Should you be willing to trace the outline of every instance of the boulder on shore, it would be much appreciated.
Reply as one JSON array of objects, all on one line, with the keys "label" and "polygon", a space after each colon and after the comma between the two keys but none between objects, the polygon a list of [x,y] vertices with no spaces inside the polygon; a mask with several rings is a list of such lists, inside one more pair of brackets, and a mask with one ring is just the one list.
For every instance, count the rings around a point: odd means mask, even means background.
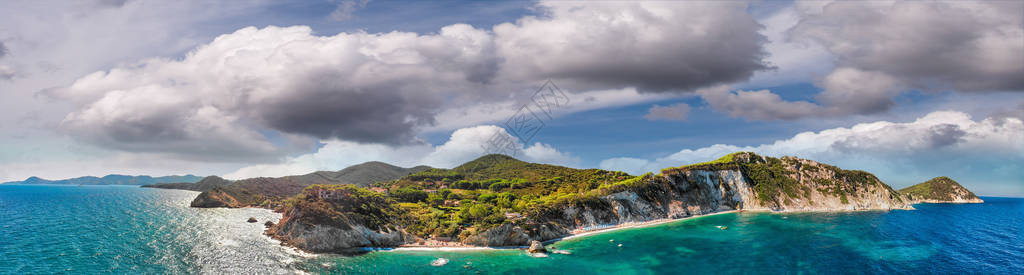
[{"label": "boulder on shore", "polygon": [[256,218],[252,217],[251,217],[246,221],[250,223],[255,223],[259,221]]},{"label": "boulder on shore", "polygon": [[264,223],[265,227],[269,228],[270,227],[274,226],[274,223],[272,221],[268,221]]},{"label": "boulder on shore", "polygon": [[531,244],[527,251],[530,253],[543,253],[547,252],[547,251],[541,242],[536,240],[532,240],[534,241],[531,241]]}]

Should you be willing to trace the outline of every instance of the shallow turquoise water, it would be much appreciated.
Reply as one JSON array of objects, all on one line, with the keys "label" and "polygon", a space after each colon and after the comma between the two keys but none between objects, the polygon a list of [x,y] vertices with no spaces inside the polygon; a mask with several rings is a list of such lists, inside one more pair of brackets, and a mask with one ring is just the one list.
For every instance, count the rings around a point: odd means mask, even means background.
[{"label": "shallow turquoise water", "polygon": [[[355,256],[324,255],[313,258],[300,257],[260,234],[263,220],[280,218],[279,214],[259,209],[194,209],[186,207],[197,192],[114,186],[0,186],[0,253],[0,273],[293,273],[299,270],[314,273],[346,273],[437,274],[514,273],[571,274],[575,272],[629,274],[683,273],[834,273],[851,274],[874,273],[973,273],[1024,274],[1024,199],[985,198],[986,204],[922,204],[914,211],[835,213],[739,213],[715,215],[643,228],[615,231],[559,242],[549,245],[572,251],[572,255],[553,254],[547,258],[534,258],[519,250],[463,251],[384,251]],[[437,256],[451,259],[447,265],[438,268],[429,265]],[[252,215],[261,221],[253,224],[243,222]],[[728,226],[722,231],[715,226]]]}]

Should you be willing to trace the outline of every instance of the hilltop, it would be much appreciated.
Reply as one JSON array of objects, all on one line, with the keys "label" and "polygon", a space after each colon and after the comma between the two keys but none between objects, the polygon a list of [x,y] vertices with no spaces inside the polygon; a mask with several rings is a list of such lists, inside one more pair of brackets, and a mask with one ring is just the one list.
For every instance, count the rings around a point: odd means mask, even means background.
[{"label": "hilltop", "polygon": [[952,179],[944,177],[937,177],[927,181],[902,189],[899,192],[907,197],[911,201],[915,203],[982,203],[983,201],[974,194]]},{"label": "hilltop", "polygon": [[[305,188],[312,185],[332,185],[349,184],[357,186],[366,187],[376,182],[396,179],[413,173],[431,169],[426,166],[420,166],[409,168],[403,168],[380,162],[372,161],[348,167],[339,171],[320,171],[303,175],[274,178],[262,177],[239,180],[228,183],[221,182],[207,186],[212,188],[204,189],[191,204],[192,207],[256,207],[279,208],[284,200],[298,194]],[[199,186],[186,186],[185,188],[196,188]]]},{"label": "hilltop", "polygon": [[112,174],[102,177],[98,177],[90,176],[66,179],[58,180],[48,180],[37,177],[30,177],[23,181],[16,181],[6,182],[2,184],[61,184],[84,185],[145,185],[163,183],[196,182],[203,178],[194,175],[153,177],[144,175],[135,176]]},{"label": "hilltop", "polygon": [[226,186],[232,182],[217,176],[209,176],[197,182],[192,183],[190,182],[163,183],[144,185],[140,187],[149,188],[174,189],[195,191],[199,191],[201,192],[211,190],[217,187]]},{"label": "hilltop", "polygon": [[910,209],[910,201],[873,175],[863,171],[849,170],[794,157],[766,157],[747,152],[738,152],[711,162],[664,169],[658,174],[651,173],[636,176],[621,172],[596,169],[580,169],[524,162],[504,155],[487,155],[451,169],[429,169],[392,180],[373,184],[370,190],[349,186],[311,185],[284,205],[285,218],[268,230],[269,234],[287,244],[311,251],[323,252],[344,250],[355,247],[383,247],[451,242],[477,246],[523,246],[534,240],[548,240],[615,225],[685,217],[734,210],[777,211],[826,211]]}]

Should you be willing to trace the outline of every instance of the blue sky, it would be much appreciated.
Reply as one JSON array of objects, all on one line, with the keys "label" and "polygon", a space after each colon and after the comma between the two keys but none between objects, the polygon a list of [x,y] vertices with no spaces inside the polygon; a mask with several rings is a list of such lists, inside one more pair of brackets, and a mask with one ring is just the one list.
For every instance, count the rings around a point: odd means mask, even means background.
[{"label": "blue sky", "polygon": [[902,187],[937,176],[950,176],[983,195],[1024,196],[1024,96],[1024,15],[1020,2],[905,2],[881,3],[816,1],[686,2],[454,1],[197,1],[10,1],[0,5],[0,92],[7,99],[0,103],[0,182],[38,176],[51,179],[103,174],[214,174],[234,178],[287,175],[342,168],[373,159],[408,166],[423,164],[447,168],[481,155],[490,137],[510,134],[500,127],[548,79],[567,92],[570,103],[559,107],[531,141],[517,144],[516,156],[529,161],[640,173],[714,158],[739,149],[777,156],[794,155],[875,173],[890,185]]}]

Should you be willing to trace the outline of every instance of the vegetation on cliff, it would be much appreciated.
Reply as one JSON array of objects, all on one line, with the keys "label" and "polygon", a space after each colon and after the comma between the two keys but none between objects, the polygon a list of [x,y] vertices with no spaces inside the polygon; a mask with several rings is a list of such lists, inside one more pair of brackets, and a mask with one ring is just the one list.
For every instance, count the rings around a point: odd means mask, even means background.
[{"label": "vegetation on cliff", "polygon": [[401,224],[409,233],[419,236],[459,239],[505,223],[512,223],[531,213],[535,213],[546,207],[587,196],[596,190],[612,188],[618,183],[635,178],[626,173],[596,169],[576,169],[559,166],[524,162],[504,155],[488,155],[451,169],[432,169],[412,174],[397,180],[378,183],[374,187],[383,189],[402,212]]},{"label": "vegetation on cliff", "polygon": [[[904,204],[900,195],[871,174],[863,171],[849,170],[792,157],[774,158],[747,152],[737,152],[713,161],[662,170],[660,174],[647,173],[638,177],[621,172],[596,169],[577,169],[559,166],[524,162],[504,155],[488,155],[451,169],[424,169],[397,179],[380,181],[363,188],[351,185],[324,184],[310,185],[299,195],[287,200],[284,206],[287,214],[277,228],[282,228],[290,222],[299,222],[309,225],[326,225],[344,229],[356,224],[380,231],[394,232],[398,229],[416,238],[478,243],[482,239],[488,240],[497,239],[499,243],[523,243],[524,238],[510,236],[527,233],[532,239],[542,230],[548,236],[561,234],[581,223],[612,221],[622,203],[613,201],[610,197],[642,203],[651,211],[667,211],[670,203],[685,208],[684,215],[717,209],[717,202],[706,204],[689,200],[719,200],[707,196],[729,192],[729,200],[741,193],[756,201],[758,209],[784,209],[791,206],[851,209],[899,207]],[[742,176],[740,185],[720,184],[720,180],[729,175]],[[724,205],[730,209],[746,209],[739,203],[731,201]],[[830,201],[828,205],[815,207],[812,198]],[[601,217],[581,216],[577,211],[592,211]],[[846,207],[855,200],[861,205]],[[750,189],[729,190],[737,187]]]},{"label": "vegetation on cliff", "polygon": [[[893,189],[868,172],[857,170],[845,170],[834,166],[801,160],[793,157],[786,157],[780,158],[761,156],[751,152],[736,152],[722,157],[713,161],[671,168],[662,169],[662,174],[668,174],[696,170],[739,170],[752,183],[758,199],[762,204],[778,206],[786,204],[788,200],[798,199],[810,199],[812,186],[819,192],[841,198],[842,203],[848,203],[848,196],[872,186],[880,186],[896,194]],[[805,178],[814,184],[807,184],[800,181]]]},{"label": "vegetation on cliff", "polygon": [[959,200],[978,200],[979,198],[973,193],[965,188],[957,182],[947,177],[937,177],[932,179],[900,190],[899,192],[905,195],[912,200],[923,201],[952,202]]}]

